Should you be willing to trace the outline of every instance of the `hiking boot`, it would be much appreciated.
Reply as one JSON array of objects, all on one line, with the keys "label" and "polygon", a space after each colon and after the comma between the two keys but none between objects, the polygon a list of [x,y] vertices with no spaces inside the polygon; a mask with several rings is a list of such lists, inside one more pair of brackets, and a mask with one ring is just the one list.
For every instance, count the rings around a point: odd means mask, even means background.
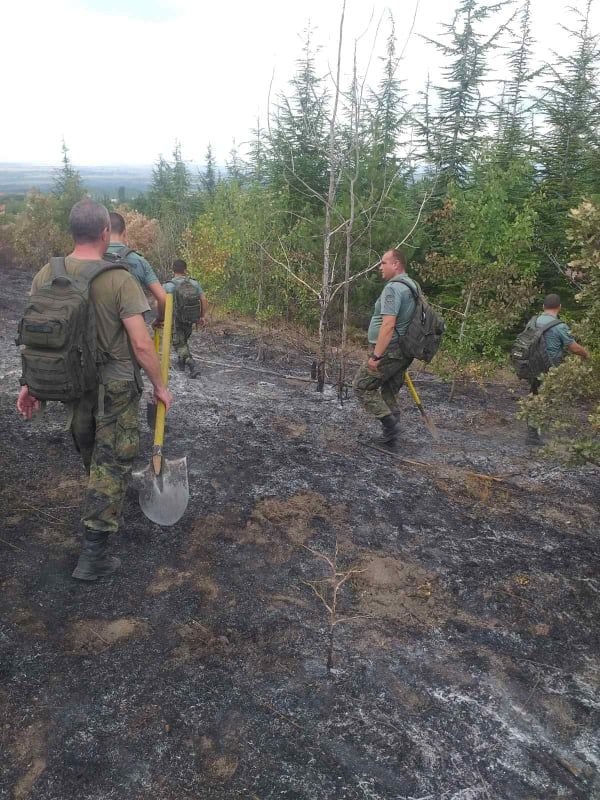
[{"label": "hiking boot", "polygon": [[383,432],[381,436],[377,438],[378,443],[386,445],[390,445],[394,443],[400,434],[401,429],[394,415],[390,414],[380,419],[383,428]]},{"label": "hiking boot", "polygon": [[190,378],[194,379],[199,377],[201,370],[199,365],[191,358],[187,361],[190,371]]},{"label": "hiking boot", "polygon": [[183,357],[178,357],[177,362],[177,367],[181,372],[185,372],[186,359],[182,358]]},{"label": "hiking boot", "polygon": [[538,428],[528,425],[527,428],[526,440],[526,444],[532,446],[541,446],[545,444],[541,436]]},{"label": "hiking boot", "polygon": [[77,565],[72,574],[73,578],[86,581],[92,581],[110,575],[120,567],[121,560],[107,554],[109,533],[102,531],[97,531],[86,529],[84,535],[84,541]]}]

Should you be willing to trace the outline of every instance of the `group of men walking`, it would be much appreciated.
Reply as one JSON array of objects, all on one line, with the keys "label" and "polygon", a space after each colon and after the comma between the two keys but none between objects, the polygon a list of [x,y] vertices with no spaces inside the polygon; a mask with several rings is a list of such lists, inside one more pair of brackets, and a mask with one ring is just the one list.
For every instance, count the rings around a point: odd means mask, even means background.
[{"label": "group of men walking", "polygon": [[[41,339],[47,342],[55,335],[51,323],[40,317],[43,302],[36,303],[57,279],[72,283],[89,301],[94,320],[96,378],[69,401],[71,434],[89,477],[82,518],[83,543],[73,577],[90,582],[113,572],[121,562],[107,552],[109,535],[118,531],[128,479],[139,447],[138,411],[142,385],[140,367],[152,384],[155,401],[162,401],[168,411],[173,397],[162,380],[159,360],[146,323],[150,309],[143,288],[156,300],[155,327],[163,324],[167,292],[176,295],[181,313],[175,315],[173,341],[181,370],[189,369],[191,378],[198,377],[199,369],[190,352],[188,342],[195,322],[206,324],[207,299],[199,283],[188,276],[184,260],[174,261],[172,278],[162,286],[148,261],[128,246],[124,217],[86,198],[74,206],[68,219],[75,248],[65,259],[54,259],[40,270],[33,279],[30,301],[31,318],[21,341],[35,353]],[[412,360],[404,351],[401,343],[415,312],[418,283],[406,275],[406,261],[402,252],[391,248],[382,258],[378,268],[385,285],[375,304],[368,331],[369,358],[357,371],[353,384],[358,401],[367,412],[382,423],[382,443],[392,446],[402,432],[397,398]],[[39,409],[42,392],[35,390],[37,371],[45,369],[42,358],[23,359],[24,370],[16,406],[27,420]],[[546,333],[551,366],[560,362],[568,350],[585,359],[589,353],[574,341],[566,324],[553,324]],[[560,312],[560,297],[549,294],[544,303],[544,312],[528,323],[543,329]],[[539,440],[539,434],[530,427],[528,437],[533,444]],[[537,378],[530,388],[537,393]]]},{"label": "group of men walking", "polygon": [[[73,577],[90,581],[109,574],[119,567],[120,561],[108,553],[109,534],[118,532],[127,485],[134,460],[139,450],[139,401],[143,388],[140,367],[152,384],[155,402],[162,401],[168,411],[173,398],[161,377],[160,363],[147,324],[150,307],[143,288],[156,299],[156,317],[152,325],[162,326],[167,292],[175,293],[178,285],[185,281],[190,284],[203,312],[202,325],[206,322],[207,301],[199,283],[187,277],[185,261],[175,262],[173,279],[162,286],[148,261],[128,247],[123,217],[90,200],[83,200],[75,205],[70,213],[69,224],[74,243],[73,251],[64,259],[54,259],[37,273],[32,281],[30,322],[24,335],[36,336],[48,323],[40,318],[44,294],[55,279],[71,281],[81,294],[89,292],[89,305],[93,312],[97,379],[68,404],[71,434],[89,477],[82,516],[83,544]],[[30,369],[25,368],[17,401],[17,409],[27,420],[41,408],[40,399],[26,381],[37,385],[38,364],[34,361]],[[193,326],[180,321],[176,314],[173,329],[173,338],[180,365],[189,365],[192,377],[197,377],[198,369],[190,354],[188,342]]]}]

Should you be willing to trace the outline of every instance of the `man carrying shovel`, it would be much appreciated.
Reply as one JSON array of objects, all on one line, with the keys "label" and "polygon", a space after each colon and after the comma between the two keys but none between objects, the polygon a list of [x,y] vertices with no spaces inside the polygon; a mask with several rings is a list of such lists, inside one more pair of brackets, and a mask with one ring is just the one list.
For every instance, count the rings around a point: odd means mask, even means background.
[{"label": "man carrying shovel", "polygon": [[[65,384],[53,386],[51,382],[58,379],[58,366],[49,374],[39,365],[51,358],[60,363],[61,337],[52,338],[56,312],[45,312],[49,296],[60,291],[70,291],[69,286],[84,287],[95,321],[93,327],[84,331],[95,330],[95,363],[91,383],[68,404],[71,412],[71,433],[89,476],[83,515],[83,544],[73,578],[89,581],[111,574],[120,566],[120,560],[107,554],[109,534],[117,533],[128,480],[139,443],[138,412],[141,389],[140,365],[154,386],[154,398],[170,408],[172,397],[161,377],[160,364],[143,317],[149,306],[139,284],[124,267],[106,264],[102,258],[110,240],[110,220],[106,207],[87,199],[79,202],[71,210],[69,221],[75,249],[64,259],[54,259],[37,273],[32,284],[30,301],[21,325],[24,370],[17,402],[18,411],[28,420],[40,407],[40,399],[63,399],[61,392]],[[78,342],[83,361],[84,334]],[[62,326],[66,329],[75,324],[70,318]],[[79,368],[64,360],[67,365],[66,370]]]},{"label": "man carrying shovel", "polygon": [[384,432],[378,440],[381,444],[394,445],[401,429],[398,420],[397,395],[404,382],[405,373],[413,359],[404,355],[399,342],[407,328],[415,310],[415,300],[409,284],[416,293],[418,286],[406,274],[406,262],[403,252],[392,248],[384,254],[379,265],[380,275],[386,283],[380,296],[376,302],[368,331],[368,339],[371,352],[367,363],[359,368],[352,383],[358,400],[365,410],[380,421]]}]

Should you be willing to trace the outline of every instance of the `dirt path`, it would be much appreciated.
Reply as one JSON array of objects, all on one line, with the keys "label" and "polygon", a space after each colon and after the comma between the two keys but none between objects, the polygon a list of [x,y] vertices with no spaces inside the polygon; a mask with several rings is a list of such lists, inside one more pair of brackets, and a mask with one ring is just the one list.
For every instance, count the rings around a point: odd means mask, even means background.
[{"label": "dirt path", "polygon": [[[192,499],[181,524],[164,530],[145,520],[133,494],[126,505],[124,529],[113,546],[125,563],[120,576],[88,587],[69,578],[78,549],[77,526],[84,483],[82,469],[64,431],[64,412],[52,406],[41,423],[25,424],[13,411],[19,367],[13,339],[29,276],[3,269],[0,299],[0,659],[0,797],[24,800],[196,800],[210,799],[379,800],[588,800],[600,797],[598,720],[600,708],[598,469],[570,469],[532,459],[514,418],[515,398],[507,389],[469,390],[449,405],[447,387],[426,377],[417,384],[443,435],[439,444],[431,445],[407,396],[404,400],[406,439],[396,458],[361,445],[357,439],[375,431],[351,399],[341,408],[331,394],[322,401],[308,382],[309,358],[298,351],[287,357],[270,342],[260,342],[269,360],[257,364],[257,335],[233,325],[195,338],[194,349],[205,362],[200,381],[173,374],[176,398],[166,442],[170,455],[188,454]],[[331,617],[317,593],[326,594],[331,568],[319,554],[334,557],[337,542],[337,577],[356,569],[339,591],[331,675],[326,674]],[[148,453],[149,433],[144,426],[143,446]]]}]

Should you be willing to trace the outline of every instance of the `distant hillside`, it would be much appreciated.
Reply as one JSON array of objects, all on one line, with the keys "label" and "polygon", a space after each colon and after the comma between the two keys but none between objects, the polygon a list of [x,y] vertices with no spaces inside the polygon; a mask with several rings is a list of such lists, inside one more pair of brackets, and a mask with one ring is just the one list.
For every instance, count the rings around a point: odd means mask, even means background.
[{"label": "distant hillside", "polygon": [[[152,180],[152,166],[75,166],[81,176],[85,185],[89,190],[102,194],[116,195],[120,187],[124,187],[127,196],[147,190]],[[0,163],[0,192],[9,193],[23,193],[35,188],[41,191],[47,191],[52,188],[55,173],[59,166],[39,165],[28,163]]]}]

